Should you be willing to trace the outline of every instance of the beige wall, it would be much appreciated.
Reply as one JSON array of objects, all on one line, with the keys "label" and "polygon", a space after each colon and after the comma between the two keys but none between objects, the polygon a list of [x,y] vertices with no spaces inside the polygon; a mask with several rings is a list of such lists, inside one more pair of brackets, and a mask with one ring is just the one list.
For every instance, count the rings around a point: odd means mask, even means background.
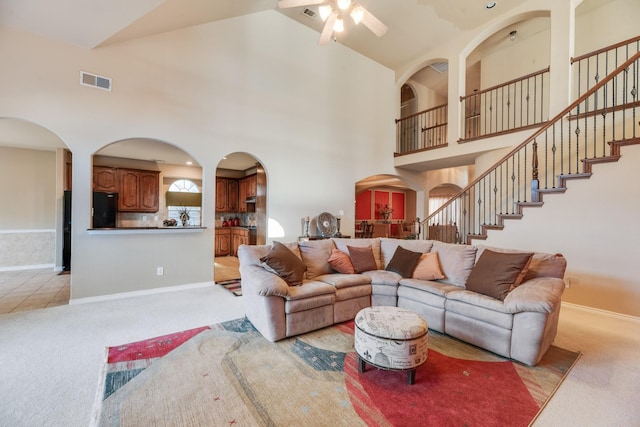
[{"label": "beige wall", "polygon": [[[213,280],[213,244],[215,173],[219,160],[229,152],[242,151],[255,155],[268,174],[267,216],[284,229],[283,241],[294,241],[300,233],[300,217],[344,210],[343,229],[353,229],[354,182],[377,173],[393,173],[395,90],[393,72],[335,42],[318,49],[317,33],[273,11],[269,11],[90,50],[55,42],[4,27],[0,28],[0,56],[5,64],[0,71],[0,117],[15,117],[31,121],[57,133],[73,153],[74,224],[73,228],[72,299]],[[91,161],[93,153],[111,142],[138,137],[160,139],[189,152],[202,167],[205,232],[181,234],[95,235],[87,232],[90,223]],[[113,78],[113,91],[107,92],[78,85],[80,69]],[[164,266],[165,276],[156,276],[156,267]]]},{"label": "beige wall", "polygon": [[56,151],[48,151],[0,147],[0,230],[39,229],[55,229],[56,159]]}]

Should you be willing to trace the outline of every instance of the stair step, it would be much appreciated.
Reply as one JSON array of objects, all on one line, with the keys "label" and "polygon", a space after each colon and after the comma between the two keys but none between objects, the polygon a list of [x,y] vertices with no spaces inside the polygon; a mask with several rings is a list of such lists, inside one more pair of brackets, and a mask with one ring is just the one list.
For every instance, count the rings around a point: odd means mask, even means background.
[{"label": "stair step", "polygon": [[557,188],[553,188],[539,189],[538,191],[539,193],[550,194],[561,194],[566,192],[566,187],[555,187]]},{"label": "stair step", "polygon": [[592,170],[592,165],[597,164],[605,163],[616,162],[620,159],[621,155],[610,155],[612,156],[607,156],[595,158],[583,159],[580,161],[583,162],[584,168],[584,173],[590,173]]},{"label": "stair step", "polygon": [[500,230],[504,229],[504,226],[502,225],[483,225],[482,227],[484,231],[489,230]]},{"label": "stair step", "polygon": [[518,219],[516,220],[522,219],[523,215],[521,214],[499,214],[498,217],[504,220],[507,219]]},{"label": "stair step", "polygon": [[558,178],[558,187],[565,187],[566,185],[566,181],[570,179],[585,179],[589,178],[593,174],[589,173],[577,173],[575,174],[567,174],[559,175]]},{"label": "stair step", "polygon": [[635,145],[640,144],[640,137],[636,137],[634,138],[630,138],[622,140],[610,141],[607,143],[610,145],[611,149],[611,154],[614,155],[619,155],[620,153],[620,147],[624,146]]}]

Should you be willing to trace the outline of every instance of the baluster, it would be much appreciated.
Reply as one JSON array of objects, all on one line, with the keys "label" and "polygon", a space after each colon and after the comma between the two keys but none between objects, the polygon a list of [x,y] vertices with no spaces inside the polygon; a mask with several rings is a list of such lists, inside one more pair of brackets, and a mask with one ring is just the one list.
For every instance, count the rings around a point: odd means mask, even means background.
[{"label": "baluster", "polygon": [[539,168],[538,161],[538,154],[537,150],[538,148],[538,144],[535,138],[532,145],[532,171],[531,194],[531,199],[534,203],[539,201],[539,188],[538,171],[539,173],[538,166]]}]

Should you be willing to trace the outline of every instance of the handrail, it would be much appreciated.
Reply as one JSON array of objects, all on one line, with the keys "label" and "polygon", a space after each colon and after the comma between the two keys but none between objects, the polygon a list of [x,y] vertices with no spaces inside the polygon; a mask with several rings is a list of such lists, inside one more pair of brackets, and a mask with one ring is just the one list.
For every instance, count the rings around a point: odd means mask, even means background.
[{"label": "handrail", "polygon": [[593,51],[579,56],[574,58],[573,56],[570,61],[571,65],[574,63],[608,51],[616,49],[632,43],[640,41],[640,36],[636,36],[627,40]]},{"label": "handrail", "polygon": [[419,115],[428,113],[447,106],[448,104],[445,103],[419,112],[403,117],[394,120],[396,124],[399,122],[410,119],[411,118],[419,116]]},{"label": "handrail", "polygon": [[502,88],[507,86],[545,73],[550,71],[550,67],[546,67],[546,68],[511,80],[482,90],[480,90],[471,94],[460,96],[460,101],[466,100],[468,98],[474,97],[494,90]]},{"label": "handrail", "polygon": [[[496,172],[503,164],[532,142],[536,145],[536,139],[545,133],[557,123],[562,121],[564,117],[577,107],[579,113],[579,106],[621,73],[629,68],[632,64],[640,59],[640,52],[638,52],[619,66],[587,91],[521,143],[512,149],[509,153],[505,155],[490,168],[475,179],[463,189],[454,196],[420,223],[422,226],[429,223],[433,218],[442,213],[459,199],[472,190],[474,186],[480,183],[491,174]],[[533,175],[537,181],[537,165],[534,165]],[[534,161],[537,161],[537,154],[534,150]],[[423,230],[428,227],[422,227]]]}]

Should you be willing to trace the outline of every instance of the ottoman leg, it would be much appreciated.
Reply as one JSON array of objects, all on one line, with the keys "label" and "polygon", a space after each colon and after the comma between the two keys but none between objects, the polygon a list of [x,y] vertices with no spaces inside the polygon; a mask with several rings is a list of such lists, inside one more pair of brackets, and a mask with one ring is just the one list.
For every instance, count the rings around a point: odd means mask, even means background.
[{"label": "ottoman leg", "polygon": [[409,371],[408,370],[407,378],[407,382],[409,385],[413,385],[415,383],[415,379],[416,371],[417,370],[413,369]]},{"label": "ottoman leg", "polygon": [[359,356],[358,357],[358,372],[360,373],[364,373],[366,369],[366,364],[363,358]]}]

